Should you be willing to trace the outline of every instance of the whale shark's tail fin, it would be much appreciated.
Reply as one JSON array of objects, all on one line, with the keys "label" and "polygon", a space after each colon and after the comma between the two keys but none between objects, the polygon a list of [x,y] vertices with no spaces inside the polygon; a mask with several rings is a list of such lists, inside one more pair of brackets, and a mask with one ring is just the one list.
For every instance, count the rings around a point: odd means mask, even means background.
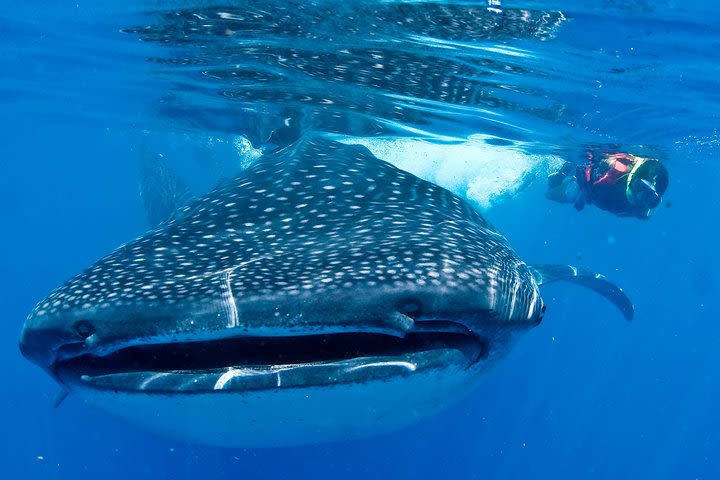
[{"label": "whale shark's tail fin", "polygon": [[616,306],[622,313],[627,321],[631,321],[634,315],[634,307],[631,300],[628,297],[621,289],[602,275],[588,270],[568,265],[532,265],[530,269],[538,285],[546,284],[557,281],[564,281],[578,284],[592,290],[606,298]]},{"label": "whale shark's tail fin", "polygon": [[140,192],[146,212],[148,222],[152,228],[172,218],[174,213],[191,199],[192,195],[185,183],[168,167],[162,155],[158,154],[143,153],[140,168]]}]

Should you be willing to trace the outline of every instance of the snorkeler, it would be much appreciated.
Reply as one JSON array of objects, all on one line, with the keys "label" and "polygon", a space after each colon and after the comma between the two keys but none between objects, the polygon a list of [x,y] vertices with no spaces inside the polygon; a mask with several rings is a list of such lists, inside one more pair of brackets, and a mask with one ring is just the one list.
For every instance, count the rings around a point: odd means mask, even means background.
[{"label": "snorkeler", "polygon": [[668,185],[669,177],[666,168],[656,159],[646,158],[624,153],[604,153],[597,155],[588,153],[589,162],[583,165],[579,165],[566,161],[558,171],[549,175],[546,198],[562,203],[572,203],[578,211],[583,209],[586,204],[593,204],[599,208],[610,212],[618,216],[630,216],[644,219],[648,219],[653,209],[659,205]]}]

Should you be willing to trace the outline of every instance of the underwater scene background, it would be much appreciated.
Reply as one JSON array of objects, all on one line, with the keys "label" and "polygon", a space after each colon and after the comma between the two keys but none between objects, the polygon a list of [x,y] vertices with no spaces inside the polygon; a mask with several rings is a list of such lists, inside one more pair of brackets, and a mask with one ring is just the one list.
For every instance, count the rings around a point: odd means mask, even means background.
[{"label": "underwater scene background", "polygon": [[[704,479],[720,477],[720,419],[715,400],[719,392],[717,235],[720,75],[720,7],[713,1],[631,0],[444,2],[358,1],[132,1],[126,2],[7,2],[0,17],[0,96],[3,105],[0,192],[3,210],[0,360],[0,423],[5,427],[0,450],[3,478],[347,478],[632,478]],[[501,232],[524,260],[533,263],[574,263],[600,271],[623,287],[636,305],[635,321],[627,324],[603,298],[558,282],[544,290],[548,314],[472,392],[442,413],[396,433],[329,444],[279,449],[232,449],[193,445],[150,433],[95,410],[72,396],[53,409],[58,386],[21,356],[17,346],[21,324],[34,305],[54,287],[149,227],[139,191],[142,159],[159,154],[197,195],[250,165],[262,153],[289,144],[310,131],[341,141],[366,145],[375,155],[466,198]],[[562,159],[580,163],[590,149],[626,151],[663,160],[671,175],[665,200],[648,221],[617,217],[590,207],[580,212],[544,198],[545,177]]]}]

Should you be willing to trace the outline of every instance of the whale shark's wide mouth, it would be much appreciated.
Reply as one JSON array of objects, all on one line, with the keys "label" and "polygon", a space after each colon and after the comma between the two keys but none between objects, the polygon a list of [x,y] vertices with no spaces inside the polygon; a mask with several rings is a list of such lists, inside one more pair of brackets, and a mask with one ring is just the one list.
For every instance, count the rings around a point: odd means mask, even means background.
[{"label": "whale shark's wide mouth", "polygon": [[336,384],[381,379],[435,369],[466,369],[487,356],[489,344],[485,339],[462,329],[444,327],[440,330],[410,332],[402,337],[379,333],[358,332],[276,337],[257,337],[245,336],[213,340],[178,342],[128,346],[102,356],[84,354],[56,362],[54,370],[63,382],[97,388],[128,391],[155,391],[160,392],[226,390],[255,390],[268,388]]}]

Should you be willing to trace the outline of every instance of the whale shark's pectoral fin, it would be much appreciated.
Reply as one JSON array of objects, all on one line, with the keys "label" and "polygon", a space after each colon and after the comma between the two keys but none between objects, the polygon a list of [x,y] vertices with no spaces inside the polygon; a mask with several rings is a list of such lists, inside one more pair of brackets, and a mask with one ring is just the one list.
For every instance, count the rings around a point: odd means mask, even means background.
[{"label": "whale shark's pectoral fin", "polygon": [[63,387],[58,393],[54,400],[53,404],[54,408],[58,408],[63,402],[67,397],[69,393],[69,391],[67,388]]},{"label": "whale shark's pectoral fin", "polygon": [[533,265],[530,269],[538,285],[546,284],[557,281],[565,281],[581,285],[594,291],[606,298],[617,307],[628,321],[632,320],[634,313],[634,306],[628,296],[617,286],[602,275],[585,269],[579,268],[569,265]]}]

